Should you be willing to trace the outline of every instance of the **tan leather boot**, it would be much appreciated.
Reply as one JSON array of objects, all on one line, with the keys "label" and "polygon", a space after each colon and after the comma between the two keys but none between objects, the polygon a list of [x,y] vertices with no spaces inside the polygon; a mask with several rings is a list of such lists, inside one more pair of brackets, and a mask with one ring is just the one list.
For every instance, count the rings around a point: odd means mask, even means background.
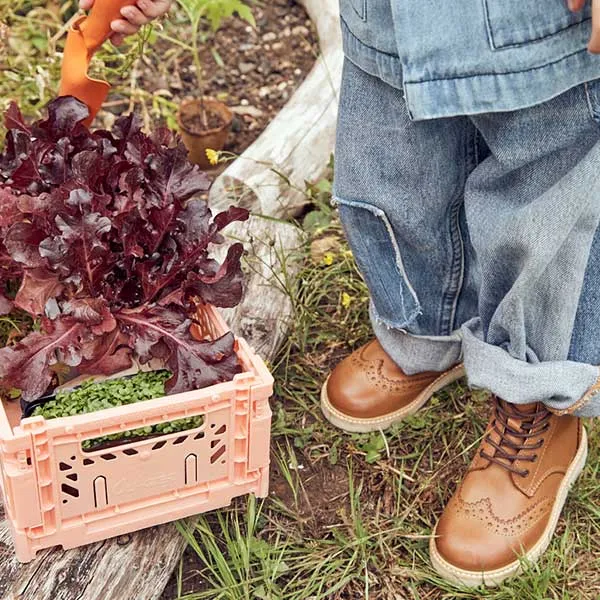
[{"label": "tan leather boot", "polygon": [[587,454],[587,440],[585,431],[579,419],[573,416],[557,416],[549,412],[541,403],[517,406],[494,398],[493,414],[479,449],[462,483],[444,511],[430,542],[430,554],[433,566],[444,578],[470,586],[496,585],[520,571],[522,558],[532,561],[537,560],[549,545],[570,487],[584,467]]},{"label": "tan leather boot", "polygon": [[463,365],[458,365],[445,372],[424,372],[409,377],[390,359],[377,340],[373,340],[350,355],[335,368],[322,388],[321,399],[321,408],[326,419],[337,427],[349,432],[368,432],[385,428],[416,412],[435,392],[464,375]]}]

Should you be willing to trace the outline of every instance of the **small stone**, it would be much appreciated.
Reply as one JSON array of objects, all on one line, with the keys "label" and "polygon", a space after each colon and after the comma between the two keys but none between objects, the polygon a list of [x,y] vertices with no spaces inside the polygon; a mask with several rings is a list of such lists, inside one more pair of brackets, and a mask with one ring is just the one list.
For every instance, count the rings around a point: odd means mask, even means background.
[{"label": "small stone", "polygon": [[280,91],[282,91],[286,89],[288,85],[288,84],[285,80],[277,85],[277,89]]},{"label": "small stone", "polygon": [[271,45],[272,50],[277,52],[283,49],[283,43],[279,42],[276,42]]},{"label": "small stone", "polygon": [[239,64],[238,62],[238,67],[239,71],[243,74],[247,74],[255,70],[256,66],[254,63],[248,62],[240,62]]},{"label": "small stone", "polygon": [[273,32],[266,32],[262,37],[263,42],[272,42],[277,40],[277,35]]},{"label": "small stone", "polygon": [[258,90],[258,94],[260,98],[265,98],[270,95],[271,91],[269,87],[265,86],[263,86]]},{"label": "small stone", "polygon": [[322,262],[327,253],[338,254],[340,251],[340,245],[339,238],[332,236],[328,236],[313,240],[310,246],[310,256],[313,262],[318,264]]},{"label": "small stone", "polygon": [[302,75],[302,70],[298,68],[297,67],[294,71],[294,75],[298,76]]},{"label": "small stone", "polygon": [[242,119],[237,115],[235,113],[233,118],[231,129],[233,133],[238,133],[242,131],[243,127]]},{"label": "small stone", "polygon": [[240,104],[243,106],[249,106],[249,102],[248,100],[244,98],[245,99],[241,99]]},{"label": "small stone", "polygon": [[310,32],[309,31],[307,27],[300,25],[299,26],[295,26],[292,30],[292,34],[296,36],[308,37]]},{"label": "small stone", "polygon": [[232,107],[231,109],[235,114],[245,116],[249,116],[255,118],[257,118],[264,115],[263,111],[256,107],[252,106],[243,105],[243,100],[241,106]]}]

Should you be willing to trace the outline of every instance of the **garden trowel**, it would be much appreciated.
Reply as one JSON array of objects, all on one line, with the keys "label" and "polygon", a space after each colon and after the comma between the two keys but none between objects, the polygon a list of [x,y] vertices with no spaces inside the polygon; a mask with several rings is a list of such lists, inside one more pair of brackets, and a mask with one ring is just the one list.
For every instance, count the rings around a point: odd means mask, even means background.
[{"label": "garden trowel", "polygon": [[110,83],[90,78],[87,73],[92,56],[110,35],[111,31],[110,25],[112,21],[121,18],[120,10],[125,6],[135,4],[135,0],[96,0],[88,16],[84,16],[74,22],[68,33],[63,58],[59,96],[71,95],[82,101],[89,107],[90,115],[84,123],[89,126],[106,98],[110,89]]}]

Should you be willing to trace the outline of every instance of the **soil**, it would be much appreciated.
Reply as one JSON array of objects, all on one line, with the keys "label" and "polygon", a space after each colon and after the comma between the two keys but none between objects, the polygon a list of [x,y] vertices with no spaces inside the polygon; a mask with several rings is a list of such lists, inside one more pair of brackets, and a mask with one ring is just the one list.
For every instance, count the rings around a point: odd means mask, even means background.
[{"label": "soil", "polygon": [[[311,69],[319,52],[316,32],[304,9],[293,0],[269,0],[269,2],[253,4],[253,11],[256,21],[256,29],[239,19],[231,19],[215,34],[210,43],[203,45],[200,55],[206,89],[199,91],[192,57],[183,49],[174,50],[174,44],[160,38],[145,58],[145,65],[138,77],[137,85],[151,94],[159,94],[177,104],[187,97],[197,98],[203,95],[217,98],[229,106],[234,114],[231,132],[224,150],[240,155],[259,135],[287,102]],[[165,31],[175,37],[174,27]],[[115,107],[118,112],[122,107]]]},{"label": "soil", "polygon": [[204,114],[195,112],[187,111],[181,114],[181,124],[186,131],[195,135],[199,135],[205,132],[216,129],[220,129],[225,123],[221,116],[215,112],[205,109]]}]

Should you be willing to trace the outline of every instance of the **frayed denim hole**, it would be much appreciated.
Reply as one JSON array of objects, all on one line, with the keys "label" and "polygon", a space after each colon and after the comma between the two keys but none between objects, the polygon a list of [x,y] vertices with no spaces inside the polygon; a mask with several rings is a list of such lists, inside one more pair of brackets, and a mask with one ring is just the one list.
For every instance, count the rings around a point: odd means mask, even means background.
[{"label": "frayed denim hole", "polygon": [[421,312],[421,307],[417,296],[406,274],[400,251],[391,224],[384,211],[368,203],[351,201],[336,198],[334,202],[338,205],[341,220],[349,243],[360,271],[367,285],[379,319],[389,327],[403,329],[412,324]]}]

